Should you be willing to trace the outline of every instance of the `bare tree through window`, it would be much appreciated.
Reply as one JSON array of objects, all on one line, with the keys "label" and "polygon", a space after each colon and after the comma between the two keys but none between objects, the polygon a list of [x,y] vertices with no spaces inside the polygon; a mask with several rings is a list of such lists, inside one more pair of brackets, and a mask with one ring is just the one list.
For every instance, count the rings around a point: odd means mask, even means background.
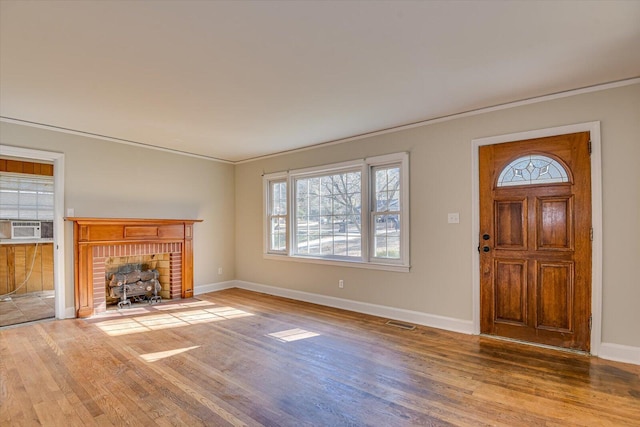
[{"label": "bare tree through window", "polygon": [[361,222],[362,200],[361,187],[361,172],[358,170],[322,176],[300,178],[296,180],[296,249],[298,254],[360,257],[362,253]]}]

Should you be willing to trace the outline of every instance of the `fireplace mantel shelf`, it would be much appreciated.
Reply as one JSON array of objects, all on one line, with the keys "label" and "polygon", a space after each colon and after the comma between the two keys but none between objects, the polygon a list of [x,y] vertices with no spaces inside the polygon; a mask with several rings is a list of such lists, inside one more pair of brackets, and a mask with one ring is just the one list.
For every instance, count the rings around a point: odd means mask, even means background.
[{"label": "fireplace mantel shelf", "polygon": [[193,297],[193,224],[203,220],[193,219],[161,219],[139,218],[101,218],[67,217],[64,219],[74,223],[74,253],[75,303],[77,317],[88,317],[94,314],[94,303],[93,299],[94,279],[93,269],[94,249],[107,245],[122,245],[164,243],[177,243],[181,244],[182,262],[182,284],[181,298]]},{"label": "fireplace mantel shelf", "polygon": [[135,223],[139,222],[144,223],[161,223],[192,222],[192,223],[204,221],[200,219],[169,219],[137,218],[114,218],[92,217],[65,217],[65,221],[82,222],[105,223]]}]

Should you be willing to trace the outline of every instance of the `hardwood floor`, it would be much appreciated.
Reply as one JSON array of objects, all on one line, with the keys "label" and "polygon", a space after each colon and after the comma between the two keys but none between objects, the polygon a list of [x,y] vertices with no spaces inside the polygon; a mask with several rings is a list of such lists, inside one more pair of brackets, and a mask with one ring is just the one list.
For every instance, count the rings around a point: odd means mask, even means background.
[{"label": "hardwood floor", "polygon": [[468,425],[531,426],[638,426],[640,421],[640,367],[580,355],[422,327],[409,331],[387,326],[385,319],[234,289],[146,308],[129,310],[126,315],[111,313],[85,320],[77,319],[39,323],[0,330],[0,425],[102,426],[117,425],[185,425],[351,426]]}]

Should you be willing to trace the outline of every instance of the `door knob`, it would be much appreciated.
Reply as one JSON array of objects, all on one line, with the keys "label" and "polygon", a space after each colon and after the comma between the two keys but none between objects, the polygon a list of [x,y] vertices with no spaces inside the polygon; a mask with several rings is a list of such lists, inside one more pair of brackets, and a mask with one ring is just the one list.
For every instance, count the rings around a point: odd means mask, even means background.
[{"label": "door knob", "polygon": [[484,246],[482,249],[485,253],[490,251],[490,247],[488,246]]},{"label": "door knob", "polygon": [[482,237],[484,241],[485,239],[485,241],[490,239],[490,235],[488,234],[483,234],[483,236]]}]

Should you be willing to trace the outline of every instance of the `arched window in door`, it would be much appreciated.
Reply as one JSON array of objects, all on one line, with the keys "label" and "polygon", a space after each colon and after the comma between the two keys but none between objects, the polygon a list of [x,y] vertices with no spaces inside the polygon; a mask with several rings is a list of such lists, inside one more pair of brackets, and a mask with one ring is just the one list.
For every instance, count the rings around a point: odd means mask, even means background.
[{"label": "arched window in door", "polygon": [[504,168],[500,174],[497,181],[497,187],[540,184],[559,183],[570,182],[569,175],[564,167],[557,161],[547,156],[535,154],[536,155],[528,155],[515,159]]}]

